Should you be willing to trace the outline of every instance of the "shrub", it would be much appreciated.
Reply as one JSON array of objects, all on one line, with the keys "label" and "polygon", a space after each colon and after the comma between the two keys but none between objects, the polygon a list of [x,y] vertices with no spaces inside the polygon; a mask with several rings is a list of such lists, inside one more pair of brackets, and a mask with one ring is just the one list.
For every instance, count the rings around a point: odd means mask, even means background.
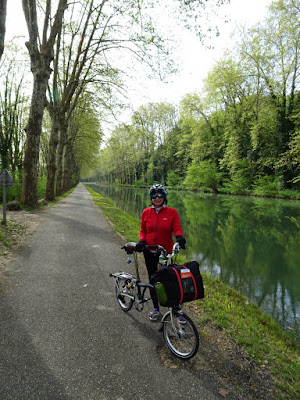
[{"label": "shrub", "polygon": [[133,185],[137,187],[143,187],[145,184],[143,179],[139,179],[139,180],[134,181]]},{"label": "shrub", "polygon": [[174,171],[169,171],[167,175],[167,185],[172,187],[176,186],[180,183],[181,179]]},{"label": "shrub", "polygon": [[259,176],[256,180],[255,184],[253,186],[253,194],[258,195],[273,195],[277,193],[282,187],[282,181],[281,177],[267,176]]},{"label": "shrub", "polygon": [[187,167],[187,173],[186,177],[184,181],[184,185],[189,189],[193,190],[197,189],[201,189],[205,191],[210,191],[217,192],[222,178],[222,174],[218,171],[217,167],[214,162],[208,161],[201,161],[197,164],[195,160]]},{"label": "shrub", "polygon": [[248,179],[238,173],[236,173],[230,177],[232,178],[227,180],[225,180],[223,185],[225,189],[225,192],[233,194],[249,194],[249,183]]}]

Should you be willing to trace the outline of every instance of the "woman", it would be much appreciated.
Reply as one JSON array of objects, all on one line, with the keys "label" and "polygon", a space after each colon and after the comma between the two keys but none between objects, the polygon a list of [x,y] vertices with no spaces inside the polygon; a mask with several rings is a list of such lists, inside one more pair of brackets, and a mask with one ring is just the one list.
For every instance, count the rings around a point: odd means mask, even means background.
[{"label": "woman", "polygon": [[[186,242],[183,236],[181,225],[178,213],[174,208],[167,207],[167,192],[163,185],[155,185],[150,188],[149,194],[151,201],[151,206],[143,210],[141,218],[141,225],[139,241],[136,246],[136,250],[144,253],[146,267],[148,272],[149,280],[157,268],[159,257],[154,251],[150,251],[146,249],[146,245],[159,245],[165,248],[170,253],[172,252],[173,244],[172,233],[174,235],[181,248],[185,249],[185,244]],[[157,295],[155,289],[150,290],[154,308],[149,315],[149,316],[152,321],[156,321],[160,315]]]}]

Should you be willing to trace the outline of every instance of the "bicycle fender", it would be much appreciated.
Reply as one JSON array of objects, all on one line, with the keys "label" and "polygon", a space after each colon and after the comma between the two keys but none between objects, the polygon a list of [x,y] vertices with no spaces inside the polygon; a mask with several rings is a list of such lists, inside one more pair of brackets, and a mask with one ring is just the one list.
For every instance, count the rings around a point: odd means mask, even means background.
[{"label": "bicycle fender", "polygon": [[170,312],[169,310],[166,314],[165,313],[163,317],[162,317],[160,325],[158,329],[158,332],[162,332],[165,321],[164,321],[166,317],[170,314]]}]

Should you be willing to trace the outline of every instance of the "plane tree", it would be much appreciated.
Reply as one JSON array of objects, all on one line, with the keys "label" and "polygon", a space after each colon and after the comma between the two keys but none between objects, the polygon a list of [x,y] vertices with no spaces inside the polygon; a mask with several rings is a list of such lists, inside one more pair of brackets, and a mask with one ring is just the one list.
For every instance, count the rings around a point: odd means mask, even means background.
[{"label": "plane tree", "polygon": [[0,60],[3,54],[4,48],[5,35],[6,29],[6,18],[7,4],[7,0],[0,0]]},{"label": "plane tree", "polygon": [[33,76],[33,86],[29,116],[26,128],[26,143],[23,167],[22,201],[23,205],[36,207],[38,203],[37,183],[38,173],[39,149],[44,110],[47,103],[46,92],[49,78],[51,74],[51,64],[53,60],[53,48],[57,35],[62,23],[63,15],[67,7],[67,0],[59,0],[56,10],[53,15],[51,8],[52,4],[51,0],[47,0],[42,26],[42,35],[39,34],[39,30],[37,4],[37,0],[22,0],[23,9],[28,30],[29,39],[26,43],[30,58],[31,68]]}]

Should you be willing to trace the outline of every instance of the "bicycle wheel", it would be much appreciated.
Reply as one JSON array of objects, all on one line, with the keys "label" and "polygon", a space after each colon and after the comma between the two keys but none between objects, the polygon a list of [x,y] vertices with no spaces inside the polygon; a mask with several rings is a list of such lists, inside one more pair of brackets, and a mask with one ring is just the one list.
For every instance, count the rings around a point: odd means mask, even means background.
[{"label": "bicycle wheel", "polygon": [[196,328],[192,320],[188,316],[183,313],[179,314],[173,311],[169,311],[163,319],[163,330],[164,338],[168,347],[174,355],[182,359],[189,359],[193,357],[197,353],[199,345],[199,336]]},{"label": "bicycle wheel", "polygon": [[128,283],[128,279],[122,278],[118,278],[115,282],[115,290],[118,303],[122,310],[126,312],[130,310],[132,307],[133,303],[133,299],[129,297],[127,287]]}]

